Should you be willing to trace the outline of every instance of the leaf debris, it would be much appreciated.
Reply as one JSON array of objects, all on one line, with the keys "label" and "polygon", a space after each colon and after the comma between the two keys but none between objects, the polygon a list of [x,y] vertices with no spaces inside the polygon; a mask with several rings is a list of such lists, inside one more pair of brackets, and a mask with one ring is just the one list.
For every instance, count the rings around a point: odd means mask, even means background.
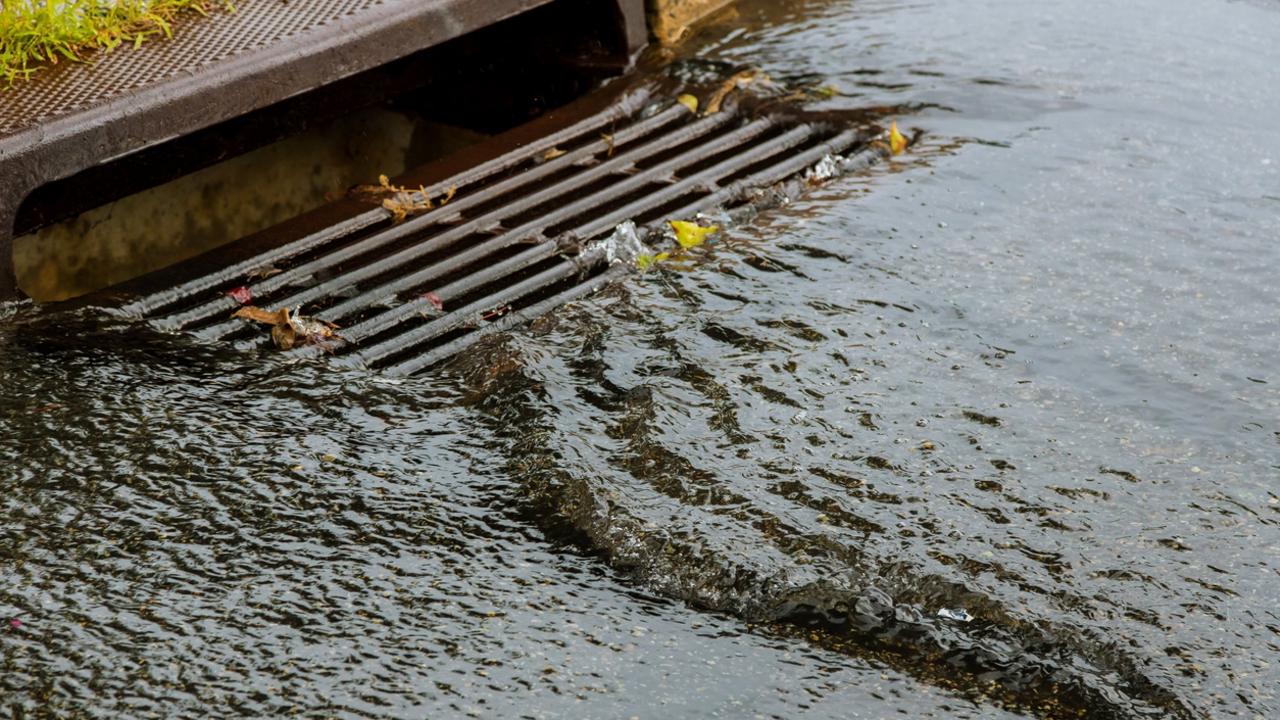
[{"label": "leaf debris", "polygon": [[[387,175],[379,175],[379,185],[358,185],[351,189],[351,194],[362,195],[373,198],[381,198],[380,205],[391,214],[395,223],[403,222],[407,217],[431,210],[435,206],[425,186],[419,185],[416,189],[391,183]],[[456,187],[451,187],[444,202],[450,200],[456,192]]]},{"label": "leaf debris", "polygon": [[420,298],[426,300],[434,307],[436,311],[444,311],[444,301],[434,292],[427,292],[420,295]]},{"label": "leaf debris", "polygon": [[901,154],[907,148],[908,144],[906,137],[902,135],[898,129],[896,121],[892,122],[888,137],[891,153],[895,155]]},{"label": "leaf debris", "polygon": [[231,316],[271,326],[271,336],[274,344],[281,350],[288,350],[298,347],[312,345],[326,347],[329,342],[342,339],[336,332],[339,326],[327,321],[305,316],[284,307],[271,312],[255,306],[245,305]]},{"label": "leaf debris", "polygon": [[687,249],[704,244],[708,236],[718,233],[720,229],[718,225],[702,226],[694,222],[675,220],[670,220],[669,224],[675,232],[675,239],[683,249]]},{"label": "leaf debris", "polygon": [[753,70],[747,70],[735,74],[723,83],[708,101],[703,116],[710,116],[720,112],[723,101],[734,90],[747,85],[756,80],[759,71]]},{"label": "leaf debris", "polygon": [[238,286],[225,292],[225,295],[231,298],[242,305],[248,305],[252,300],[252,292],[250,288],[246,286]]}]

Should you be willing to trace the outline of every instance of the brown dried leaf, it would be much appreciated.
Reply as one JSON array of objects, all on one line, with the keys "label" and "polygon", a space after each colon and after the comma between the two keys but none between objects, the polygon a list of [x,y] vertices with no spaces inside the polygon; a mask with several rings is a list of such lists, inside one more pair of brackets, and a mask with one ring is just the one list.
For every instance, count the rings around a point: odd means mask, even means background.
[{"label": "brown dried leaf", "polygon": [[271,331],[271,338],[276,347],[282,350],[292,350],[297,344],[297,334],[290,325],[286,324],[273,327]]},{"label": "brown dried leaf", "polygon": [[434,205],[423,189],[419,193],[407,192],[399,192],[393,197],[383,199],[382,207],[392,214],[394,223],[401,222],[411,215],[415,215],[432,209]]},{"label": "brown dried leaf", "polygon": [[704,116],[713,115],[720,112],[722,103],[731,92],[750,83],[757,78],[757,70],[746,70],[738,73],[726,80],[707,102]]},{"label": "brown dried leaf", "polygon": [[[425,187],[421,185],[416,189],[391,183],[387,175],[379,175],[379,185],[357,185],[351,189],[350,195],[377,202],[392,215],[394,222],[398,223],[411,216],[433,209],[434,205]],[[451,188],[445,200],[451,199],[456,189]]]},{"label": "brown dried leaf", "polygon": [[275,311],[270,311],[264,310],[255,306],[247,305],[235,311],[232,317],[245,319],[250,321],[262,323],[274,326],[287,325],[289,322],[289,312],[286,308],[282,308]]},{"label": "brown dried leaf", "polygon": [[543,161],[548,161],[566,154],[567,152],[556,147],[552,147],[545,152],[542,157]]},{"label": "brown dried leaf", "polygon": [[254,306],[245,306],[232,315],[236,317],[273,326],[270,334],[274,344],[282,350],[289,350],[295,347],[306,345],[324,345],[326,340],[341,339],[335,331],[339,326],[330,322],[291,313],[286,307],[270,312]]}]

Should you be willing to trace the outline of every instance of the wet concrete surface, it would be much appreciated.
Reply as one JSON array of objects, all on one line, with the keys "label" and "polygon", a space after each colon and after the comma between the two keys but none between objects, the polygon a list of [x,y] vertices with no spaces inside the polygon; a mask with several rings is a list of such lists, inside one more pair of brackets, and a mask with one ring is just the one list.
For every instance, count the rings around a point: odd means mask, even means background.
[{"label": "wet concrete surface", "polygon": [[1280,234],[1280,100],[1273,83],[1280,10],[1261,2],[759,2],[706,32],[676,60],[684,67],[757,66],[782,82],[836,86],[827,108],[873,108],[924,134],[909,154],[869,175],[832,182],[792,208],[737,229],[691,264],[651,272],[422,377],[403,381],[160,337],[86,313],[68,316],[8,305],[0,316],[0,690],[18,717],[631,717],[1271,717],[1280,712],[1280,559],[1280,392],[1276,235]]}]

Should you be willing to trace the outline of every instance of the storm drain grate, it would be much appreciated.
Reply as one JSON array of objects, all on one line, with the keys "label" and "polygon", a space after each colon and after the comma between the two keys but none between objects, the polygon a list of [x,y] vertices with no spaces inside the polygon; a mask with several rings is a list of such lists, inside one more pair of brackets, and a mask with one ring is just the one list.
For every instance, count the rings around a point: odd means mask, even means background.
[{"label": "storm drain grate", "polygon": [[144,319],[159,330],[187,332],[202,340],[252,346],[271,342],[262,327],[231,317],[247,294],[262,308],[289,308],[340,327],[330,344],[295,348],[289,353],[332,353],[334,362],[372,367],[394,374],[412,374],[455,354],[487,335],[509,328],[597,290],[634,270],[634,263],[609,262],[607,246],[599,241],[627,219],[642,227],[742,203],[751,189],[773,186],[832,156],[846,155],[865,146],[872,134],[851,124],[793,112],[749,112],[733,108],[702,118],[670,99],[655,100],[649,91],[632,91],[604,110],[426,188],[431,198],[454,192],[451,202],[396,224],[382,208],[366,211],[330,227],[297,237],[248,259],[212,270],[169,288],[143,295],[117,307],[122,314]]}]

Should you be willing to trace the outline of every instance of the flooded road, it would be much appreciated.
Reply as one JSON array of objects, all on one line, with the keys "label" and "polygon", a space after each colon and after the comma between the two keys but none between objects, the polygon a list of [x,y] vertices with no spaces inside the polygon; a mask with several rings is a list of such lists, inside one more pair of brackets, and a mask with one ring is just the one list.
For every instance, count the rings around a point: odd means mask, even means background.
[{"label": "flooded road", "polygon": [[15,717],[599,717],[1272,718],[1280,709],[1280,366],[1280,124],[1280,5],[1228,0],[752,2],[681,52],[682,67],[757,66],[778,80],[839,88],[820,108],[879,108],[923,137],[890,167],[828,184],[791,208],[736,229],[692,266],[653,271],[420,378],[400,381],[318,364],[296,366],[79,316],[0,307],[0,704]]}]

